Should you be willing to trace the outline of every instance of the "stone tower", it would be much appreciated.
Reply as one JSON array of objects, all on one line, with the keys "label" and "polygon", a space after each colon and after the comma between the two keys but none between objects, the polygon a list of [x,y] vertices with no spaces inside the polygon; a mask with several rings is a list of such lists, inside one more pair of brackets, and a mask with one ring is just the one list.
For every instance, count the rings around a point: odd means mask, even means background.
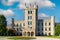
[{"label": "stone tower", "polygon": [[24,8],[25,16],[25,28],[24,26],[25,30],[23,28],[22,32],[22,36],[35,36],[36,34],[37,21],[38,17],[37,15],[38,13],[38,7],[35,3],[32,7],[31,3],[30,6],[27,6],[25,3],[25,10]]},{"label": "stone tower", "polygon": [[14,23],[14,18],[12,18],[12,22],[11,25],[13,29],[15,24]]}]

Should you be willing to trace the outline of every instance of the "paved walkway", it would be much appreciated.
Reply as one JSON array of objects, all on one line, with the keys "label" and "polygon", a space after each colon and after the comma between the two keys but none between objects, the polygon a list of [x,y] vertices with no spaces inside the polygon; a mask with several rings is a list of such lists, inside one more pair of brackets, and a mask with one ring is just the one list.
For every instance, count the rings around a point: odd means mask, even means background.
[{"label": "paved walkway", "polygon": [[12,40],[7,38],[10,38],[8,37],[0,37],[0,40]]},{"label": "paved walkway", "polygon": [[60,39],[56,38],[52,38],[44,37],[36,37],[38,38],[34,40],[60,40]]}]

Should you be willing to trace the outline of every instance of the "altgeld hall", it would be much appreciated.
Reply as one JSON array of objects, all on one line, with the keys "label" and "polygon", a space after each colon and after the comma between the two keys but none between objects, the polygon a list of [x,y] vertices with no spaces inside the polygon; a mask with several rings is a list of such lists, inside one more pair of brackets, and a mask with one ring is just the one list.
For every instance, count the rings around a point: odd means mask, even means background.
[{"label": "altgeld hall", "polygon": [[16,34],[16,35],[25,36],[47,36],[54,35],[54,24],[55,26],[54,22],[55,24],[54,17],[54,16],[49,17],[42,19],[38,19],[38,7],[35,3],[33,6],[29,5],[31,6],[27,6],[25,3],[25,9],[24,10],[25,16],[25,20],[23,21],[14,21],[14,19],[13,17],[11,22],[12,26],[11,24],[12,29],[13,29],[17,31]]}]

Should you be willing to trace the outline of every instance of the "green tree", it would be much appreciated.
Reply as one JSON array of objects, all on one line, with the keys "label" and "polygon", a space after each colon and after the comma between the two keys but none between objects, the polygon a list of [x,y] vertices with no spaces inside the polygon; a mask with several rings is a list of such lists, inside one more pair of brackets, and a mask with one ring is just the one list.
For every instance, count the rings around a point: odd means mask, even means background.
[{"label": "green tree", "polygon": [[60,24],[57,24],[55,28],[55,35],[58,36],[60,35]]},{"label": "green tree", "polygon": [[6,19],[4,15],[0,15],[0,35],[2,35],[6,33],[7,30],[6,26],[7,28],[7,24]]},{"label": "green tree", "polygon": [[8,35],[11,36],[15,36],[16,34],[15,35],[16,31],[17,30],[9,29],[8,31]]}]

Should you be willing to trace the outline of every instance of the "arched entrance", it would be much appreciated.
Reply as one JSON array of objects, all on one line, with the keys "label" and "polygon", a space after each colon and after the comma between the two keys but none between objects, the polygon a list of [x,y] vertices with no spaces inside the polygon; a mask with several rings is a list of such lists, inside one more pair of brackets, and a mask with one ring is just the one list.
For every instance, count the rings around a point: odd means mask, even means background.
[{"label": "arched entrance", "polygon": [[51,36],[51,33],[49,33],[49,36]]},{"label": "arched entrance", "polygon": [[27,36],[30,36],[30,32],[26,33],[29,35]]},{"label": "arched entrance", "polygon": [[31,36],[35,35],[34,34],[34,32],[31,32]]},{"label": "arched entrance", "polygon": [[24,32],[24,36],[26,36],[26,32]]}]

